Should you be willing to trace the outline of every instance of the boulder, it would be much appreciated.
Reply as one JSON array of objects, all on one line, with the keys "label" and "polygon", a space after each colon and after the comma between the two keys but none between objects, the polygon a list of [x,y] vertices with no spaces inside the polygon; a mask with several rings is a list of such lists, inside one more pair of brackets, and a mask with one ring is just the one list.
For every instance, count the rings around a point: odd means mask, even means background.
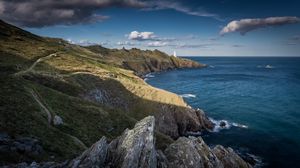
[{"label": "boulder", "polygon": [[125,130],[123,134],[119,137],[111,142],[109,146],[109,153],[108,164],[110,167],[135,168],[141,167],[146,168],[152,168],[156,167],[157,163],[156,153],[155,146],[154,132],[155,120],[153,116],[149,116],[138,122],[132,130]]},{"label": "boulder", "polygon": [[81,155],[73,160],[72,161],[69,165],[68,167],[77,168],[83,168],[87,167],[92,168],[97,168],[104,167],[107,153],[108,146],[107,142],[106,137],[102,137],[99,141],[94,144]]},{"label": "boulder", "polygon": [[195,138],[197,137],[180,137],[179,139],[172,144],[165,150],[165,154],[169,162],[169,167],[188,168],[223,168],[223,165],[220,161],[216,156],[204,142],[201,137]]},{"label": "boulder", "polygon": [[57,115],[55,115],[53,119],[53,124],[57,126],[58,125],[62,125],[63,123],[63,121],[61,117]]},{"label": "boulder", "polygon": [[218,145],[212,149],[212,151],[223,164],[225,168],[248,168],[252,167],[251,165],[246,162],[231,148],[224,148],[223,146],[219,145]]},{"label": "boulder", "polygon": [[239,157],[230,147],[226,149],[222,146],[218,145],[213,149],[207,146],[201,137],[181,137],[170,145],[164,152],[167,159],[169,167],[188,168],[248,168],[252,167],[252,166]]}]

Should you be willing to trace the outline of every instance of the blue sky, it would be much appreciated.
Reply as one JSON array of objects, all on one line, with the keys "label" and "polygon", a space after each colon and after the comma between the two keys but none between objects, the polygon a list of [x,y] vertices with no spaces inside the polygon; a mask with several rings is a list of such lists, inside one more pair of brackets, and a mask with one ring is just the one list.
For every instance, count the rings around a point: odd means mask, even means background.
[{"label": "blue sky", "polygon": [[127,48],[158,49],[171,54],[176,51],[177,55],[188,56],[300,56],[300,10],[298,9],[300,5],[300,1],[294,0],[266,0],[262,1],[256,0],[181,0],[164,0],[160,1],[154,0],[150,1],[136,0],[88,0],[81,2],[76,0],[72,1],[63,0],[59,1],[51,0],[27,0],[20,2],[16,2],[5,0],[0,1],[0,18],[4,20],[22,27],[29,31],[43,36],[56,37],[62,38],[71,42],[83,45],[96,44],[100,44],[109,48]]}]

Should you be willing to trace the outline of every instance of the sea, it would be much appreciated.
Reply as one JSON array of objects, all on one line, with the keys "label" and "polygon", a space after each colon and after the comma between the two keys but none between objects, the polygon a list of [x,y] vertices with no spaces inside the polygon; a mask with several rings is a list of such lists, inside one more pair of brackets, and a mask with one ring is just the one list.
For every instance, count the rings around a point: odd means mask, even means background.
[{"label": "sea", "polygon": [[288,168],[293,168],[300,167],[300,57],[187,57],[190,59],[206,64],[207,68],[197,69],[181,69],[151,74],[144,80],[153,86],[173,92],[183,97],[188,104],[194,108],[198,108],[203,109],[209,118],[218,125],[222,121],[226,123],[225,127],[218,126],[212,131],[203,133],[200,135],[210,147],[220,144],[226,147],[231,147],[247,160],[251,162],[255,163],[255,167]]}]

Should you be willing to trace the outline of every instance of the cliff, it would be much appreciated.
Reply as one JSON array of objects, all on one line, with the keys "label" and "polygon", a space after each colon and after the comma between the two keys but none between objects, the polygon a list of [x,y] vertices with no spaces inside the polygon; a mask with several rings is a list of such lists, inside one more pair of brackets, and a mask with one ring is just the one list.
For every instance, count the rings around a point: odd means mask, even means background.
[{"label": "cliff", "polygon": [[133,70],[137,76],[142,76],[151,72],[170,70],[178,68],[202,68],[206,66],[206,65],[186,59],[170,56],[158,50],[153,51],[149,50],[144,51],[136,48],[130,49],[126,49],[124,48],[120,50],[112,49],[107,49],[98,45],[94,45],[96,46],[92,46],[84,47],[102,56],[102,59],[109,63],[110,63],[123,68]]},{"label": "cliff", "polygon": [[155,117],[149,116],[136,123],[135,127],[130,130],[126,129],[121,136],[108,143],[106,137],[103,137],[80,155],[74,159],[62,163],[48,162],[38,164],[34,162],[30,164],[23,163],[15,165],[7,166],[7,168],[11,168],[15,167],[22,168],[56,168],[60,167],[71,168],[82,168],[89,167],[100,168],[104,167],[129,168],[172,168],[176,167],[181,168],[249,168],[253,167],[244,161],[230,148],[225,148],[219,145],[211,149],[205,143],[200,137],[182,137],[177,140],[168,146],[166,150],[162,151],[155,148],[155,139],[154,135],[155,125]]}]

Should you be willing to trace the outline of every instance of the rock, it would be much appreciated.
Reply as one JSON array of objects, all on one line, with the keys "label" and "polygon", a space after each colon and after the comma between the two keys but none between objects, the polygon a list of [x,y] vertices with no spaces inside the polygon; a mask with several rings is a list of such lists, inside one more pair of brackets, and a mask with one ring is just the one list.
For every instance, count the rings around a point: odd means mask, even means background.
[{"label": "rock", "polygon": [[97,168],[104,167],[106,157],[107,153],[108,146],[107,141],[105,137],[102,137],[102,138],[88,149],[81,155],[73,160],[69,165],[69,167],[76,168],[83,168],[87,167],[92,168]]},{"label": "rock", "polygon": [[16,138],[16,139],[9,136],[5,133],[1,133],[0,136],[0,153],[4,155],[10,154],[17,155],[25,155],[22,157],[26,157],[26,155],[36,155],[36,156],[42,153],[43,151],[42,147],[39,144],[38,140],[35,139],[30,137],[22,137]]},{"label": "rock", "polygon": [[0,144],[3,144],[8,142],[10,138],[10,136],[6,133],[2,133],[4,132],[0,133]]},{"label": "rock", "polygon": [[187,138],[185,137],[181,137],[172,144],[165,150],[165,154],[167,158],[169,163],[169,167],[188,168],[247,168],[252,167],[242,159],[230,148],[226,149],[219,145],[215,148],[213,150],[208,147],[202,139],[201,137],[191,137]]},{"label": "rock", "polygon": [[53,123],[55,126],[60,125],[64,124],[63,123],[63,121],[61,117],[57,115],[55,115],[53,119]]},{"label": "rock", "polygon": [[190,137],[188,138],[184,137],[180,137],[179,139],[172,144],[165,150],[165,154],[169,162],[169,167],[188,168],[214,168],[212,167],[218,168],[222,168],[223,166],[219,159],[216,156],[204,142],[201,137],[195,138],[197,137]]},{"label": "rock", "polygon": [[[149,116],[138,122],[132,130],[126,129],[121,136],[113,140],[108,144],[105,137],[102,138],[79,156],[74,159],[62,163],[48,162],[40,163],[32,162],[31,164],[25,163],[21,163],[14,165],[6,166],[6,168],[175,168],[173,167],[180,168],[250,168],[251,166],[242,159],[230,148],[225,149],[224,147],[218,145],[213,149],[209,148],[202,139],[201,137],[181,137],[167,147],[165,151],[156,150],[155,145],[154,131],[155,129],[155,120],[153,116]],[[24,138],[17,146],[21,144],[35,144],[38,142]]]},{"label": "rock", "polygon": [[220,145],[216,145],[218,146],[214,147],[212,151],[223,164],[225,168],[248,168],[252,167],[251,165],[246,162],[237,154],[236,154],[232,148],[228,148],[226,149],[222,146]]},{"label": "rock", "polygon": [[161,150],[157,150],[157,168],[168,168],[168,164],[169,164],[167,159],[163,152]]},{"label": "rock", "polygon": [[109,162],[108,164],[110,167],[135,168],[141,167],[146,168],[152,168],[156,167],[157,163],[156,152],[155,147],[154,132],[155,120],[153,116],[149,116],[138,122],[132,130],[127,130],[118,138],[110,143],[109,148]]},{"label": "rock", "polygon": [[181,136],[185,136],[192,133],[193,132],[200,132],[205,130],[209,130],[213,129],[214,125],[208,118],[202,110],[198,109],[186,108],[170,106],[171,105],[163,105],[162,108],[162,112],[155,114],[156,120],[157,130],[160,132],[170,136],[174,139],[176,139]]},{"label": "rock", "polygon": [[219,126],[223,128],[226,127],[226,122],[222,121],[221,121],[219,125],[221,125]]}]

